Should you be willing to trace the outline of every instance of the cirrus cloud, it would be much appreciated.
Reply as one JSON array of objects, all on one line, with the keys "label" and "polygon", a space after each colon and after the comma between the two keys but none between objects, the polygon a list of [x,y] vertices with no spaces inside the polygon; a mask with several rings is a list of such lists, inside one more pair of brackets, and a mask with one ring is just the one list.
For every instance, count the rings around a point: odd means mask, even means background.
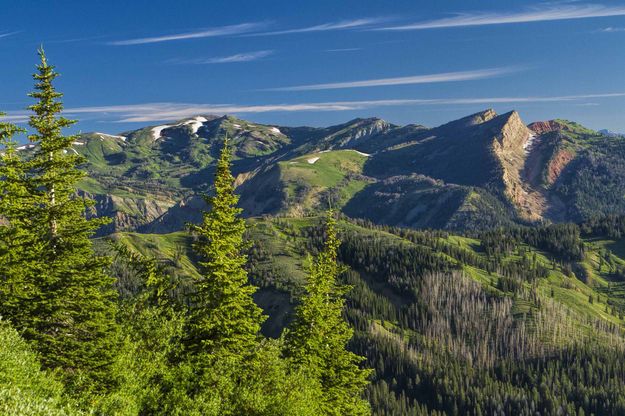
[{"label": "cirrus cloud", "polygon": [[534,7],[523,11],[511,12],[496,12],[462,13],[451,17],[419,22],[409,24],[376,28],[372,30],[401,31],[476,26],[495,25],[563,20],[582,19],[625,15],[625,6],[610,6],[587,4],[574,4],[568,5]]},{"label": "cirrus cloud", "polygon": [[304,85],[263,89],[266,91],[302,91],[325,90],[353,88],[419,84],[423,84],[477,80],[491,78],[518,71],[521,68],[506,67],[501,68],[492,68],[468,71],[462,71],[410,76],[364,80],[341,82]]},{"label": "cirrus cloud", "polygon": [[[335,111],[349,111],[396,106],[431,106],[454,105],[480,105],[489,106],[499,104],[546,103],[567,102],[577,104],[584,104],[589,100],[594,100],[625,97],[625,92],[608,93],[548,96],[496,97],[468,97],[420,99],[395,99],[293,103],[243,105],[233,104],[154,103],[66,108],[65,114],[70,116],[112,121],[122,123],[143,123],[178,120],[203,114],[245,114],[283,112],[312,112]],[[19,122],[27,121],[29,113],[22,111],[17,112],[9,112],[8,116],[0,118],[0,120]]]},{"label": "cirrus cloud", "polygon": [[242,23],[240,24],[219,27],[191,32],[189,32],[167,35],[129,39],[110,42],[107,44],[115,46],[123,46],[147,44],[166,42],[172,41],[193,39],[225,36],[236,35],[249,32],[259,29],[267,25],[264,23]]},{"label": "cirrus cloud", "polygon": [[269,56],[275,52],[271,50],[262,50],[260,51],[248,52],[219,57],[202,58],[182,60],[180,59],[176,59],[168,61],[169,63],[180,64],[217,64],[236,63],[256,61]]}]

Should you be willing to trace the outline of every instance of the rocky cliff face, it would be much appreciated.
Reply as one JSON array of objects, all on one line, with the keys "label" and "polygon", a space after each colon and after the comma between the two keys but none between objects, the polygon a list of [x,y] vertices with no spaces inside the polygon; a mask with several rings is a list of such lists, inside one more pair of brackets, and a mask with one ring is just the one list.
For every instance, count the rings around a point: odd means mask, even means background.
[{"label": "rocky cliff face", "polygon": [[381,135],[397,127],[381,119],[375,118],[370,118],[366,119],[358,119],[350,121],[336,130],[328,133],[323,139],[319,141],[319,145],[318,150],[333,149],[344,149],[359,148],[367,144],[369,140]]},{"label": "rocky cliff face", "polygon": [[570,162],[574,159],[575,155],[572,151],[565,149],[558,149],[550,160],[547,167],[547,185],[553,185],[557,180],[560,176],[562,172]]},{"label": "rocky cliff face", "polygon": [[169,233],[186,229],[186,224],[191,223],[198,223],[202,221],[202,212],[208,209],[207,203],[203,197],[199,195],[195,195],[184,199],[171,207],[156,218],[152,218],[152,220],[137,227],[140,232],[158,234]]},{"label": "rocky cliff face", "polygon": [[456,131],[483,124],[488,122],[494,119],[498,116],[496,112],[492,109],[488,109],[483,111],[464,117],[460,119],[449,122],[438,127],[436,129],[444,132],[449,131]]},{"label": "rocky cliff face", "polygon": [[501,169],[502,180],[505,194],[516,207],[519,214],[523,219],[533,221],[541,219],[546,204],[544,196],[532,188],[530,184],[523,181],[523,173],[528,153],[528,146],[533,137],[533,133],[525,125],[516,111],[500,116],[505,120],[500,131],[494,139],[492,145],[492,150]]},{"label": "rocky cliff face", "polygon": [[554,131],[567,130],[568,128],[567,126],[555,120],[544,121],[534,122],[528,125],[528,128],[534,132],[535,134],[540,135]]},{"label": "rocky cliff face", "polygon": [[131,230],[135,230],[143,225],[155,220],[166,212],[171,207],[176,203],[173,201],[125,197],[121,197],[113,195],[91,195],[87,193],[82,193],[95,201],[94,210],[94,215],[100,217],[107,217],[111,218],[111,223],[103,227],[98,234],[108,234],[119,231]]}]

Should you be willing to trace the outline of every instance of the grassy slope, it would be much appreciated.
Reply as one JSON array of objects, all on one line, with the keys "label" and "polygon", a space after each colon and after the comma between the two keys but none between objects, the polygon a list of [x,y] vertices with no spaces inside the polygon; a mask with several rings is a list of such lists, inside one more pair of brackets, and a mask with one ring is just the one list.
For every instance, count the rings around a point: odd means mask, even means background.
[{"label": "grassy slope", "polygon": [[[587,257],[583,264],[592,276],[589,285],[574,277],[567,277],[558,263],[553,270],[549,254],[525,245],[528,256],[536,255],[537,262],[550,269],[549,276],[538,281],[537,288],[540,295],[545,298],[553,296],[553,300],[581,316],[591,316],[615,324],[624,325],[623,321],[605,311],[608,303],[622,303],[625,298],[625,289],[621,283],[611,282],[612,290],[608,290],[612,278],[605,265],[601,270],[597,260],[600,250],[610,247],[614,262],[625,265],[625,259],[618,255],[625,256],[625,241],[600,240],[586,241]],[[308,265],[305,238],[299,236],[299,230],[318,224],[318,217],[301,218],[251,219],[249,229],[250,237],[264,250],[263,259],[258,266],[259,270],[272,270],[273,274],[279,276],[279,281],[270,284],[275,289],[263,288],[264,304],[270,301],[272,292],[281,298],[272,304],[268,314],[281,315],[282,321],[290,309],[289,300],[299,289],[305,278]],[[181,232],[162,235],[130,233],[121,233],[116,236],[119,240],[145,254],[152,253],[160,258],[169,259],[176,258],[174,266],[182,274],[197,276],[197,271],[188,255],[189,251],[175,248],[181,244],[189,246],[190,238]],[[497,283],[501,276],[470,266],[463,266],[467,275],[486,287],[490,293],[508,296],[497,289]],[[396,235],[383,231],[367,229],[351,223],[341,222],[343,229],[358,232],[363,238],[374,237],[380,239],[387,239],[395,244],[415,244]],[[453,235],[441,239],[442,243],[459,247],[485,258],[485,253],[481,252],[479,240]],[[401,302],[401,295],[393,294],[388,289],[378,285],[374,291],[387,295],[392,302]],[[518,313],[529,312],[535,306],[520,300],[514,305]],[[520,259],[518,253],[512,253],[503,260],[510,262]],[[442,253],[437,253],[454,262],[458,261]],[[588,302],[591,294],[595,302]],[[524,283],[528,290],[531,285]],[[273,321],[271,325],[281,325]],[[271,331],[276,334],[277,327]]]},{"label": "grassy slope", "polygon": [[127,246],[145,256],[151,256],[163,262],[169,263],[178,274],[196,278],[200,276],[190,256],[190,250],[192,242],[192,238],[185,232],[178,232],[167,234],[144,234],[131,232],[115,233],[112,239]]},{"label": "grassy slope", "polygon": [[327,208],[328,200],[333,207],[341,207],[368,184],[367,179],[361,175],[367,156],[352,150],[338,150],[325,152],[313,153],[285,161],[278,162],[276,167],[278,174],[274,175],[275,169],[251,179],[249,184],[245,184],[243,193],[245,198],[247,193],[260,189],[274,190],[280,187],[284,199],[277,208],[287,213],[287,215],[299,216]]}]

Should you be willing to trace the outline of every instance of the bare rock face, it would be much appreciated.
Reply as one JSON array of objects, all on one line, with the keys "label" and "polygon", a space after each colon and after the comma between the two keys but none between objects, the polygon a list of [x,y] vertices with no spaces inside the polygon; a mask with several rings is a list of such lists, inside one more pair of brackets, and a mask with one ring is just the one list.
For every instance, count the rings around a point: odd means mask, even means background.
[{"label": "bare rock face", "polygon": [[554,120],[547,121],[541,121],[532,123],[528,125],[528,128],[538,135],[544,134],[549,132],[563,130],[567,130],[568,127]]},{"label": "bare rock face", "polygon": [[445,124],[438,128],[442,130],[457,129],[461,129],[482,124],[486,123],[494,119],[498,116],[496,112],[492,109],[489,109],[482,111]]},{"label": "bare rock face", "polygon": [[548,185],[554,184],[559,177],[561,173],[564,169],[574,158],[575,154],[569,150],[563,149],[559,149],[554,155],[549,162],[547,169],[547,181]]},{"label": "bare rock face", "polygon": [[546,205],[545,198],[537,191],[532,189],[530,185],[523,181],[523,173],[527,156],[526,148],[534,133],[525,126],[517,112],[513,111],[500,117],[507,117],[499,134],[493,139],[492,150],[501,168],[504,193],[515,206],[520,217],[526,220],[533,221],[541,219]]},{"label": "bare rock face", "polygon": [[154,220],[164,214],[170,207],[174,205],[174,201],[159,200],[155,199],[123,197],[112,195],[91,195],[84,193],[95,201],[94,214],[99,217],[108,217],[112,219],[111,223],[103,227],[100,233],[108,234],[114,232],[128,230],[135,230],[140,226]]},{"label": "bare rock face", "polygon": [[346,131],[340,130],[324,138],[323,141],[329,144],[329,148],[334,149],[338,149],[353,148],[358,146],[369,139],[377,135],[391,130],[394,126],[384,120],[372,118],[374,119],[364,119],[355,121]]},{"label": "bare rock face", "polygon": [[188,223],[201,223],[203,212],[209,209],[204,197],[200,195],[194,195],[180,201],[172,206],[161,215],[154,219],[150,222],[138,228],[140,232],[161,234],[184,230]]},{"label": "bare rock face", "polygon": [[484,123],[493,119],[497,116],[497,113],[492,109],[488,109],[482,112],[471,115],[468,121],[468,125],[473,125],[480,124]]}]

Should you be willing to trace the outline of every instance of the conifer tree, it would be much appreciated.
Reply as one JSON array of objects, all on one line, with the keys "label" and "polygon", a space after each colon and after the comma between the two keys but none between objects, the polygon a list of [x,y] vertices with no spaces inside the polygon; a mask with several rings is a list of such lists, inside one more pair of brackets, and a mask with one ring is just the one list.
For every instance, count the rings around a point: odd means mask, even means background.
[{"label": "conifer tree", "polygon": [[339,283],[338,278],[341,271],[337,259],[337,254],[340,242],[337,236],[334,212],[328,211],[326,223],[326,239],[323,250],[312,262],[305,288],[305,294],[296,310],[294,319],[285,337],[286,341],[285,355],[290,358],[295,365],[304,368],[320,382],[324,398],[323,408],[326,415],[363,415],[370,414],[369,404],[362,397],[370,375],[370,370],[360,368],[359,364],[365,359],[345,349],[354,332],[343,318],[342,313],[345,306],[345,294],[349,288]]},{"label": "conifer tree", "polygon": [[0,316],[13,322],[21,322],[31,311],[31,304],[27,301],[33,294],[33,281],[32,277],[36,272],[32,266],[37,266],[38,254],[41,244],[37,244],[33,236],[30,218],[31,213],[32,201],[27,185],[27,164],[18,153],[14,135],[25,131],[10,123],[0,121],[0,274],[2,281],[0,288]]},{"label": "conifer tree", "polygon": [[215,354],[241,356],[254,350],[261,324],[265,318],[260,308],[255,304],[252,296],[256,288],[248,283],[248,275],[244,267],[248,258],[244,252],[246,245],[244,241],[245,222],[240,216],[242,209],[237,207],[238,197],[234,192],[234,179],[231,173],[231,154],[226,137],[216,169],[214,196],[204,198],[210,207],[209,212],[204,212],[202,224],[190,226],[191,230],[198,238],[193,250],[201,257],[200,265],[202,276],[196,283],[196,291],[190,302],[186,345],[191,354]]},{"label": "conifer tree", "polygon": [[85,174],[76,167],[84,160],[71,147],[76,137],[63,135],[62,130],[76,122],[60,116],[63,106],[60,93],[54,89],[53,80],[59,75],[47,61],[44,51],[39,49],[40,62],[34,75],[35,91],[29,95],[38,101],[29,108],[33,113],[28,124],[35,130],[28,137],[35,149],[28,163],[26,187],[30,193],[27,228],[38,246],[37,259],[29,258],[23,265],[26,270],[36,270],[31,276],[33,290],[22,303],[30,303],[29,313],[21,317],[16,326],[25,338],[31,341],[40,354],[44,367],[63,370],[69,381],[96,382],[88,388],[103,386],[112,358],[116,330],[113,281],[104,270],[110,259],[95,255],[90,238],[107,219],[87,219],[86,211],[94,202],[76,195],[76,184]]}]

